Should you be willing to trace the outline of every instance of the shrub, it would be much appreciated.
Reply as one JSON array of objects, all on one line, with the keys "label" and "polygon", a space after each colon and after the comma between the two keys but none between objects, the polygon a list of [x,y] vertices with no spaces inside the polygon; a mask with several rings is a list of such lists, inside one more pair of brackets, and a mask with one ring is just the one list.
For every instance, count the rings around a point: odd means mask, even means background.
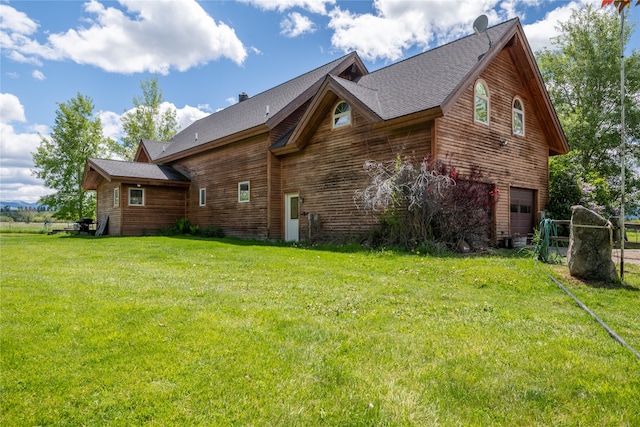
[{"label": "shrub", "polygon": [[446,162],[426,157],[416,166],[408,160],[403,160],[398,156],[394,161],[386,163],[367,161],[364,167],[371,180],[370,185],[363,190],[357,190],[354,199],[358,207],[370,213],[380,215],[379,225],[372,230],[369,236],[369,244],[376,246],[404,246],[408,249],[419,247],[430,246],[429,242],[449,244],[454,247],[459,240],[464,240],[476,249],[485,247],[490,243],[491,229],[491,209],[497,195],[497,190],[491,185],[482,182],[483,174],[479,167],[472,167],[468,175],[461,175],[450,161]]},{"label": "shrub", "polygon": [[200,230],[200,234],[204,237],[211,238],[220,238],[224,237],[224,231],[219,227],[214,226],[210,226]]}]

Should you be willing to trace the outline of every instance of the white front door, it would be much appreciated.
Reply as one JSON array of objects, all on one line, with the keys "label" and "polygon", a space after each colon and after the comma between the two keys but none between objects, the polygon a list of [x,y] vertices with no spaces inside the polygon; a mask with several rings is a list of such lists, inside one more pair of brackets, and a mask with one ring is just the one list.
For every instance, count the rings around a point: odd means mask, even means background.
[{"label": "white front door", "polygon": [[298,193],[285,194],[285,241],[299,241],[299,224]]}]

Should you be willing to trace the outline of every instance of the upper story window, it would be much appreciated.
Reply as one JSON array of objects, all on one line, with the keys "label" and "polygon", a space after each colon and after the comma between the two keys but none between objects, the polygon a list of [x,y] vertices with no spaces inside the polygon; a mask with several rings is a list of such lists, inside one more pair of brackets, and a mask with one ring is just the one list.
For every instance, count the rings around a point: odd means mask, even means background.
[{"label": "upper story window", "polygon": [[513,134],[515,135],[524,136],[524,108],[521,100],[516,97],[513,102],[513,106],[512,110],[513,114],[513,124],[512,122]]},{"label": "upper story window", "polygon": [[333,128],[336,128],[348,125],[351,123],[351,117],[350,106],[346,102],[342,101],[336,105],[333,114]]},{"label": "upper story window", "polygon": [[129,188],[129,203],[128,201],[129,206],[144,206],[144,189],[140,188]]},{"label": "upper story window", "polygon": [[474,94],[475,92],[474,103],[474,118],[475,122],[484,124],[489,125],[490,100],[487,85],[482,81],[477,81],[475,85]]}]

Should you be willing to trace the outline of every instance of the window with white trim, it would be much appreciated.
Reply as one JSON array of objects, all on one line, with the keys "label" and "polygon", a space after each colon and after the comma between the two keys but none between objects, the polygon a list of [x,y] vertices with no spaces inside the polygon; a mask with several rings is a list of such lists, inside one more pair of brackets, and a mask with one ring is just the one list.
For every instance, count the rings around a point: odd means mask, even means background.
[{"label": "window with white trim", "polygon": [[200,188],[199,191],[199,206],[205,206],[206,204],[206,188]]},{"label": "window with white trim", "polygon": [[346,102],[342,101],[335,106],[333,114],[333,128],[336,128],[348,125],[351,123],[351,117],[350,106]]},{"label": "window with white trim", "polygon": [[128,201],[129,206],[144,206],[144,189],[142,188],[129,188]]},{"label": "window with white trim", "polygon": [[119,207],[119,198],[120,196],[119,191],[119,187],[115,187],[114,189],[113,198],[113,207]]},{"label": "window with white trim", "polygon": [[243,203],[248,203],[250,200],[250,184],[249,180],[244,182],[239,182],[238,185],[238,202]]},{"label": "window with white trim", "polygon": [[524,110],[522,101],[517,97],[513,101],[512,112],[513,110],[513,121],[512,125],[513,129],[513,134],[515,135],[524,136]]},{"label": "window with white trim", "polygon": [[490,99],[488,89],[486,84],[482,81],[477,81],[475,85],[474,94],[475,92],[474,101],[474,118],[475,122],[481,123],[489,126],[490,104]]}]

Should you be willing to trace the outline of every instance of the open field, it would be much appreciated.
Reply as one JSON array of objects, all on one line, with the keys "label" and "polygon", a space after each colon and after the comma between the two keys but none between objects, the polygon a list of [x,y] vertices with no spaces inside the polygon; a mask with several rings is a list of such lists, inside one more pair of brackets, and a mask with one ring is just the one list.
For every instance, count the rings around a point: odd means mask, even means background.
[{"label": "open field", "polygon": [[640,426],[640,360],[613,339],[545,275],[553,274],[636,349],[640,349],[640,266],[630,265],[627,285],[611,288],[588,286],[566,278],[566,267],[546,265],[507,251],[486,257],[428,256],[380,251],[342,251],[270,246],[257,242],[158,237],[106,238],[7,234],[1,236],[0,341],[0,425],[123,425],[262,425],[437,426],[462,425],[545,426],[549,425]]},{"label": "open field", "polygon": [[55,223],[49,223],[33,222],[29,223],[21,222],[0,222],[0,233],[14,233],[37,234],[45,234],[52,230],[62,230],[66,228],[73,228],[73,222]]}]

